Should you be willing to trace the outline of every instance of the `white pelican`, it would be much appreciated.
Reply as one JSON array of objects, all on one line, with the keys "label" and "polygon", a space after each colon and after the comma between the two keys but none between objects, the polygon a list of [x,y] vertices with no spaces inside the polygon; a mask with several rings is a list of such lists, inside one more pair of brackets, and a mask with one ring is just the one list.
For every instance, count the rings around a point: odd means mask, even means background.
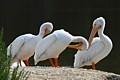
[{"label": "white pelican", "polygon": [[[58,61],[57,59],[60,53],[66,49],[67,47],[80,49],[81,50],[87,49],[88,46],[85,44],[88,44],[87,40],[83,37],[79,36],[73,36],[67,32],[62,29],[61,30],[57,30],[55,31],[51,34],[46,37],[40,41],[39,42],[36,47],[35,49],[35,53],[34,57],[35,65],[40,61],[44,60],[49,59],[51,64],[52,64],[53,67],[59,67],[58,65]],[[80,44],[74,45],[68,45],[72,42],[80,42]],[[53,58],[55,58],[55,65],[53,64],[52,59]]]},{"label": "white pelican", "polygon": [[[94,20],[93,24],[93,28],[91,34],[89,38],[89,45],[90,45],[88,49],[84,51],[81,51],[77,50],[79,51],[75,54],[74,67],[78,67],[77,68],[81,67],[85,65],[92,65],[92,68],[95,69],[95,64],[99,62],[99,61],[107,56],[110,52],[113,46],[112,43],[111,39],[103,33],[104,31],[105,25],[105,21],[103,17],[101,17],[97,18],[96,20]],[[99,37],[92,38],[95,36],[95,35],[98,30],[98,33]]]},{"label": "white pelican", "polygon": [[11,68],[16,68],[17,66],[22,67],[26,67],[25,63],[21,60],[21,64],[18,62],[14,62],[11,66]]},{"label": "white pelican", "polygon": [[[7,54],[9,57],[10,53],[12,55],[12,59],[11,63],[17,62],[21,60],[25,60],[30,58],[28,57],[31,57],[34,53],[36,45],[45,35],[49,33],[53,30],[53,26],[52,23],[48,22],[44,23],[43,23],[40,28],[39,34],[37,35],[28,34],[22,35],[18,37],[8,46],[7,50]],[[27,65],[28,67],[28,62]]]}]

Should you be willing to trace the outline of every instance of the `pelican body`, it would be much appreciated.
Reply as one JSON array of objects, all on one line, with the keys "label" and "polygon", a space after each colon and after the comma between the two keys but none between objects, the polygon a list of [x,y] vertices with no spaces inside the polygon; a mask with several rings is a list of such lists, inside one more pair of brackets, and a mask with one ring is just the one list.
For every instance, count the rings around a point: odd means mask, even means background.
[{"label": "pelican body", "polygon": [[30,57],[34,54],[35,48],[37,44],[44,36],[52,31],[53,27],[52,23],[48,22],[45,23],[41,25],[39,34],[37,35],[28,34],[22,35],[18,37],[8,46],[7,51],[7,53],[8,57],[11,53],[12,57],[12,62],[10,63],[18,62],[20,60],[25,60],[30,58],[28,57]]},{"label": "pelican body", "polygon": [[[103,33],[104,31],[105,26],[105,22],[104,18],[100,17],[101,18],[97,18],[93,23],[93,27],[89,40],[89,47],[88,49],[84,51],[79,51],[79,49],[75,55],[74,66],[74,67],[78,67],[77,68],[81,67],[85,65],[92,65],[92,68],[95,69],[95,64],[97,63],[108,55],[112,49],[113,46],[112,43],[111,39]],[[98,30],[98,35],[99,37],[92,38],[96,35],[95,34]]]},{"label": "pelican body", "polygon": [[[62,51],[64,51],[68,46],[71,42],[81,42],[82,41],[84,43],[88,44],[86,39],[80,36],[75,36],[75,37],[70,34],[64,30],[62,28],[61,30],[57,30],[55,31],[51,34],[46,37],[40,41],[39,42],[36,47],[35,49],[35,53],[34,57],[35,63],[36,64],[40,61],[52,58],[58,58],[58,57]],[[83,48],[81,49],[84,49],[88,47],[89,46],[83,45],[82,46]],[[81,48],[80,46],[79,48]]]}]

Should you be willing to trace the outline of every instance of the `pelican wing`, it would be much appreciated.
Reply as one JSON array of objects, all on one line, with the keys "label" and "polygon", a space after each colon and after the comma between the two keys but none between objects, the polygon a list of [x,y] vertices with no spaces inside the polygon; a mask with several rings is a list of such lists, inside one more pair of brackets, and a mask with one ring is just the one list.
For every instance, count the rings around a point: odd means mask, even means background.
[{"label": "pelican wing", "polygon": [[90,63],[93,59],[95,57],[103,50],[104,46],[104,45],[100,40],[99,38],[94,38],[92,44],[88,50],[84,51],[77,51],[76,55],[75,53],[74,67],[81,67],[85,65],[92,65]]},{"label": "pelican wing", "polygon": [[44,38],[40,41],[39,42],[36,47],[35,50],[35,54],[34,59],[36,60],[40,58],[42,56],[40,55],[45,55],[44,52],[46,52],[49,47],[57,40],[56,35],[52,34],[48,35],[48,36]]},{"label": "pelican wing", "polygon": [[16,38],[9,46],[8,45],[7,52],[8,57],[11,53],[13,58],[14,56],[15,58],[15,55],[19,52],[23,45],[24,45],[25,41],[24,37],[20,37]]}]

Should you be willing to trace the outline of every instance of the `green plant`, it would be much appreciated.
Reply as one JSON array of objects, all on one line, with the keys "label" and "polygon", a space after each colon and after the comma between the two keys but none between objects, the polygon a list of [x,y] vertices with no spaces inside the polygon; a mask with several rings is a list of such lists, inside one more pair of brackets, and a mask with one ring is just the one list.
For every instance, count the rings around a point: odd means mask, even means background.
[{"label": "green plant", "polygon": [[30,72],[25,72],[22,68],[21,72],[18,67],[17,67],[13,69],[10,68],[11,62],[11,56],[9,57],[8,58],[6,52],[7,54],[7,50],[5,48],[5,44],[2,40],[3,34],[3,28],[0,32],[0,80],[27,80],[28,76],[29,76]]}]

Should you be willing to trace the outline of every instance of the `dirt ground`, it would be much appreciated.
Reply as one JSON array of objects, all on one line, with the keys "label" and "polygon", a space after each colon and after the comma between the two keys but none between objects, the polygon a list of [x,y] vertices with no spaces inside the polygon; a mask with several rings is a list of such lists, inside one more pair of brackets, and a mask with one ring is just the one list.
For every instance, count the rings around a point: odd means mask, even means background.
[{"label": "dirt ground", "polygon": [[24,68],[25,71],[29,71],[31,73],[28,79],[29,80],[120,80],[120,75],[114,74],[115,73],[110,73],[102,71],[97,70],[85,69],[80,68],[80,69],[68,67],[62,67],[58,68],[48,67],[35,66],[33,67],[28,67]]}]

